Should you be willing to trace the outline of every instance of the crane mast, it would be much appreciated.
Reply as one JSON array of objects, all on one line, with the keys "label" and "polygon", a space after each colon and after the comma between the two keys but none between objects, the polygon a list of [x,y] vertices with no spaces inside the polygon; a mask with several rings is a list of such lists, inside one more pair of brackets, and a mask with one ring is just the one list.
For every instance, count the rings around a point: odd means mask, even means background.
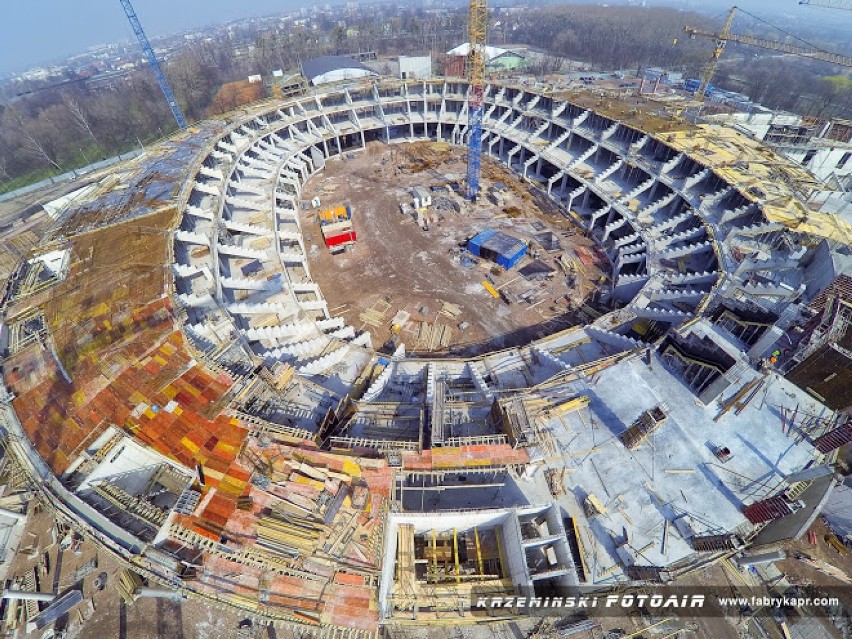
[{"label": "crane mast", "polygon": [[[693,37],[704,37],[716,40],[716,45],[710,62],[706,68],[700,85],[695,94],[696,99],[703,99],[710,84],[718,64],[719,59],[729,41],[814,59],[846,67],[852,67],[852,57],[842,55],[817,49],[812,49],[747,35],[735,34],[731,32],[731,26],[737,7],[733,7],[730,11],[721,32],[716,33],[688,26],[684,27],[684,32]],[[839,6],[839,2],[822,4],[833,4]]]},{"label": "crane mast", "polygon": [[152,47],[143,29],[130,0],[119,0],[141,47],[145,53],[148,63],[152,70],[177,124],[180,129],[186,129],[188,125],[184,115],[159,63]]},{"label": "crane mast", "polygon": [[702,81],[695,95],[696,99],[703,100],[709,86],[715,73],[720,58],[725,48],[731,32],[731,28],[737,7],[733,6],[729,12],[725,22],[721,31],[717,37],[714,50],[710,61],[705,69]]},{"label": "crane mast", "polygon": [[467,197],[472,201],[477,198],[479,190],[482,129],[484,110],[485,71],[487,31],[487,0],[470,0],[469,9],[469,48],[467,66],[470,89],[468,107],[468,123],[469,135],[467,165]]}]

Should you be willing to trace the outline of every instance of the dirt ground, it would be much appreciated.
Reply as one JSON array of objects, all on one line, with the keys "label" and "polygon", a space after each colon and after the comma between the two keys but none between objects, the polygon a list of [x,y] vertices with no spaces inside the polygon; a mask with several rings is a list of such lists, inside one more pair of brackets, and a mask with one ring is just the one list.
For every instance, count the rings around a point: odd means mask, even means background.
[{"label": "dirt ground", "polygon": [[[818,519],[811,527],[815,543],[811,543],[809,534],[804,535],[800,540],[786,543],[784,549],[788,558],[776,564],[792,584],[807,587],[813,586],[817,591],[821,586],[831,589],[831,594],[839,597],[845,609],[852,609],[852,571],[852,551],[841,552],[838,547],[829,543],[826,538],[831,532],[828,526],[822,521]],[[827,564],[828,571],[838,571],[833,574],[828,574],[825,569]],[[845,581],[841,578],[845,575]]]},{"label": "dirt ground", "polygon": [[[600,280],[604,259],[579,229],[559,214],[545,213],[539,206],[549,206],[545,198],[533,198],[524,184],[503,166],[483,157],[482,198],[474,205],[450,189],[432,192],[433,204],[428,210],[428,231],[420,227],[412,208],[402,214],[400,204],[411,204],[413,186],[432,187],[463,181],[466,168],[464,150],[441,143],[417,143],[390,146],[372,142],[365,151],[329,161],[324,171],[307,183],[302,195],[306,208],[313,197],[320,197],[321,207],[301,211],[312,277],[319,284],[333,315],[342,315],[352,327],[371,332],[374,347],[379,348],[391,337],[391,320],[399,310],[411,315],[400,336],[408,352],[469,355],[522,344],[578,323],[577,313]],[[485,228],[494,228],[529,243],[528,256],[508,273],[489,260],[475,258],[463,248],[465,241]],[[350,203],[357,242],[342,254],[332,255],[324,245],[317,213],[342,203]],[[444,347],[423,340],[422,323],[447,327],[452,334]],[[528,281],[517,272],[536,258],[553,270],[538,281]],[[561,249],[549,252],[534,238],[550,231],[560,243]],[[496,182],[504,185],[498,205],[484,196]],[[382,320],[365,323],[363,315],[369,309],[384,311]],[[507,300],[491,296],[482,285],[487,279]],[[459,314],[445,308],[444,302],[459,307]]]}]

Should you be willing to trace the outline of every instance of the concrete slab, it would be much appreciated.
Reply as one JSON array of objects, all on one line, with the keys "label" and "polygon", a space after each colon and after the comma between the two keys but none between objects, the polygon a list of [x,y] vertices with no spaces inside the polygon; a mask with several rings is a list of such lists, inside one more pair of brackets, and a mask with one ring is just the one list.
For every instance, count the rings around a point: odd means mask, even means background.
[{"label": "concrete slab", "polygon": [[[565,484],[569,494],[559,500],[572,515],[580,514],[581,504],[591,493],[603,504],[608,513],[585,520],[589,539],[585,540],[588,563],[597,575],[607,572],[618,560],[618,552],[636,564],[668,566],[693,554],[684,536],[729,532],[750,526],[741,511],[743,506],[760,499],[779,487],[785,475],[800,470],[814,458],[811,444],[783,435],[778,405],[818,411],[815,402],[780,377],[772,375],[753,401],[738,416],[732,410],[715,422],[718,406],[702,407],[689,389],[654,356],[650,367],[639,357],[630,358],[564,390],[590,396],[590,408],[547,423],[564,458],[548,460],[548,466],[568,468]],[[635,451],[626,450],[618,436],[644,411],[665,402],[669,419]],[[519,483],[532,503],[548,491],[541,480]],[[722,464],[712,452],[721,444],[733,452],[729,462]],[[666,520],[670,521],[666,549],[662,553],[662,535]]]}]

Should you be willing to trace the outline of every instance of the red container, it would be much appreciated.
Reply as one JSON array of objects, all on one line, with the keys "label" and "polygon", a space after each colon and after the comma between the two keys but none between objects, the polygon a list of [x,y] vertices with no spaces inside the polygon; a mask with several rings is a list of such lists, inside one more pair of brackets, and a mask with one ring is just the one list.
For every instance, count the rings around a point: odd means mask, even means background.
[{"label": "red container", "polygon": [[355,231],[347,231],[347,232],[337,235],[326,237],[325,242],[327,248],[332,248],[332,247],[355,242],[357,238]]}]

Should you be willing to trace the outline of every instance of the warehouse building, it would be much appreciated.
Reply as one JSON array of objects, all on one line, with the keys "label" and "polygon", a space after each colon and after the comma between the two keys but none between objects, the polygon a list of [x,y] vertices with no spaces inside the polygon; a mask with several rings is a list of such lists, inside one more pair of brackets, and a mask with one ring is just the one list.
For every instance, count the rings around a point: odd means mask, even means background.
[{"label": "warehouse building", "polygon": [[333,56],[323,56],[311,59],[302,64],[302,74],[313,87],[345,80],[349,80],[367,77],[377,77],[378,74],[354,59],[347,56],[337,55]]},{"label": "warehouse building", "polygon": [[[514,71],[523,68],[527,62],[527,57],[516,51],[490,46],[485,46],[486,68],[490,72]],[[467,62],[470,50],[470,43],[464,43],[447,52],[447,60],[445,68],[445,75],[451,77],[465,77],[467,73]]]}]

